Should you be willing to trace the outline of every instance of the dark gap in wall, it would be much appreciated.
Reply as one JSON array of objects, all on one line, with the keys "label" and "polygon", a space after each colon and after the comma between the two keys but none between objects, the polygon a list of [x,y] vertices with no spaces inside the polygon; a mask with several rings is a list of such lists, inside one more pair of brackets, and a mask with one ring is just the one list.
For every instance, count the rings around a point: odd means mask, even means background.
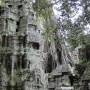
[{"label": "dark gap in wall", "polygon": [[0,15],[4,14],[4,7],[0,6]]},{"label": "dark gap in wall", "polygon": [[1,66],[3,64],[4,60],[3,56],[4,58],[4,54],[0,54],[0,60]]},{"label": "dark gap in wall", "polygon": [[38,85],[40,81],[38,77],[37,79],[37,83]]},{"label": "dark gap in wall", "polygon": [[5,45],[6,37],[4,34],[2,37],[2,47],[6,46]]},{"label": "dark gap in wall", "polygon": [[62,52],[58,49],[57,48],[57,53],[59,64],[62,64],[61,53]]},{"label": "dark gap in wall", "polygon": [[53,58],[51,54],[49,54],[48,57],[47,64],[46,68],[45,73],[51,73],[53,68],[52,69],[52,64]]},{"label": "dark gap in wall", "polygon": [[18,5],[18,9],[21,9],[22,7],[22,5]]},{"label": "dark gap in wall", "polygon": [[21,55],[17,55],[17,69],[20,69],[21,67]]},{"label": "dark gap in wall", "polygon": [[27,65],[26,54],[22,55],[22,69],[25,69]]},{"label": "dark gap in wall", "polygon": [[24,55],[17,55],[17,60],[16,69],[25,69],[27,65],[27,63],[26,54],[22,54]]},{"label": "dark gap in wall", "polygon": [[26,47],[27,37],[27,36],[26,34],[23,38],[23,47]]},{"label": "dark gap in wall", "polygon": [[73,76],[69,76],[71,86],[73,86],[74,81],[74,77]]},{"label": "dark gap in wall", "polygon": [[12,8],[12,5],[8,5],[9,8]]},{"label": "dark gap in wall", "polygon": [[9,76],[11,73],[12,63],[11,54],[8,54],[4,57],[6,57],[5,61],[5,65],[7,73]]},{"label": "dark gap in wall", "polygon": [[20,31],[19,30],[20,21],[21,20],[17,21],[16,26],[17,24],[16,32]]},{"label": "dark gap in wall", "polygon": [[39,50],[40,45],[38,44],[40,43],[35,42],[31,42],[31,47],[33,47],[35,49]]}]

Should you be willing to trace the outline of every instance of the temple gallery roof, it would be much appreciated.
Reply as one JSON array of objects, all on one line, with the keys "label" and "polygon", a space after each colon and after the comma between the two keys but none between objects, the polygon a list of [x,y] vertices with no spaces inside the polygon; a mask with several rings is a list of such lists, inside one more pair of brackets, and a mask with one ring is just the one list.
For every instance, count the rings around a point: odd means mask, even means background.
[{"label": "temple gallery roof", "polygon": [[53,70],[51,74],[51,75],[55,76],[62,75],[62,73],[66,73],[70,72],[68,65],[69,64],[62,64],[64,65],[60,65],[56,67],[57,68]]}]

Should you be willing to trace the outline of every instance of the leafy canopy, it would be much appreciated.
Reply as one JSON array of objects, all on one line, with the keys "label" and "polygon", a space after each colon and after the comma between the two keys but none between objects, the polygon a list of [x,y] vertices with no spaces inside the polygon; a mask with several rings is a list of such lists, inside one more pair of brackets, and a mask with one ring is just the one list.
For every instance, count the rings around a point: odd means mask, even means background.
[{"label": "leafy canopy", "polygon": [[55,32],[56,28],[53,18],[53,11],[51,3],[49,0],[36,0],[36,1],[33,5],[34,9],[37,13],[38,18],[39,17],[42,17],[43,19],[42,18],[43,22],[43,24],[42,22],[44,29],[44,33],[43,34],[48,41],[51,41],[53,37],[53,33]]}]

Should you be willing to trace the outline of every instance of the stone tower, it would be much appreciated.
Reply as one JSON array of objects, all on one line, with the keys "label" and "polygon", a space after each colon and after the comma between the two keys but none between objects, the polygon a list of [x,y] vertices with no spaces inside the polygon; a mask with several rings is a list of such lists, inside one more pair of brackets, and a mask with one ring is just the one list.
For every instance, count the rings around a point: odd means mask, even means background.
[{"label": "stone tower", "polygon": [[[41,78],[43,77],[39,76],[42,74],[37,74],[38,70],[39,72],[43,72],[42,68],[42,64],[41,64],[43,60],[42,55],[42,45],[43,41],[42,40],[41,31],[38,27],[36,21],[36,14],[34,11],[32,6],[34,2],[33,1],[35,0],[4,0],[4,5],[2,6],[0,6],[0,44],[1,42],[0,47],[0,70],[1,68],[0,73],[0,90],[17,90],[15,89],[24,90],[29,90],[33,85],[34,89],[32,87],[32,90],[37,90],[37,88],[42,88],[43,84]],[[35,75],[34,78],[32,85],[32,86],[28,86],[28,84],[26,85],[30,88],[26,88],[25,84],[28,83],[30,84],[30,81],[33,76],[34,75]],[[40,78],[36,78],[37,76],[42,77]],[[37,70],[34,69],[37,68]],[[33,72],[32,74],[30,73]],[[28,71],[28,75],[27,73]]]}]

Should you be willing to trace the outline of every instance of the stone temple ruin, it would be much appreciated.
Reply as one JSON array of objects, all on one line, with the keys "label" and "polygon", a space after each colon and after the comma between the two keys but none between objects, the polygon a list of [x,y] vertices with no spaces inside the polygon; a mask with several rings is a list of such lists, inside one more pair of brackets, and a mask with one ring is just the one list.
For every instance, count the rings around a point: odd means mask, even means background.
[{"label": "stone temple ruin", "polygon": [[[2,7],[1,5],[0,10],[0,35],[1,49],[0,53],[1,75],[1,85],[0,83],[2,90],[3,90],[4,87],[6,87],[10,90],[10,87],[21,87],[25,88],[27,87],[23,87],[23,84],[27,79],[29,75],[30,74],[30,76],[33,76],[34,79],[36,79],[36,76],[32,75],[31,74],[33,71],[33,69],[36,75],[35,69],[36,67],[38,71],[39,70],[36,66],[36,64],[39,64],[40,66],[41,61],[39,61],[44,59],[42,59],[41,50],[42,52],[41,47],[42,47],[41,43],[42,39],[40,31],[38,27],[37,28],[35,12],[33,11],[32,4],[34,2],[27,0],[29,1],[23,0],[5,0],[5,6]],[[36,86],[34,84],[34,87],[37,87],[41,88],[43,85],[42,83],[39,87],[40,79],[39,81],[40,78],[37,78],[37,80],[39,80],[34,83],[36,83]],[[27,76],[26,72],[28,72],[28,76]],[[25,90],[29,90],[31,89],[27,89]],[[41,77],[40,75],[39,77]],[[28,85],[27,83],[26,85]],[[34,90],[33,88],[32,90]],[[38,77],[38,74],[37,76]]]},{"label": "stone temple ruin", "polygon": [[[63,44],[61,47],[59,48],[55,42],[47,46],[45,42],[41,33],[41,30],[39,26],[36,22],[36,14],[33,9],[33,6],[34,0],[4,0],[5,3],[4,6],[0,6],[0,90],[73,90],[73,87],[71,87],[72,83],[71,81],[72,73],[71,74],[72,63],[70,63],[70,60],[66,60],[66,59],[62,57],[66,56],[66,51],[64,51],[65,46],[64,48]],[[63,48],[61,48],[62,46],[63,46]],[[49,49],[49,53],[48,51]]]},{"label": "stone temple ruin", "polygon": [[46,62],[47,60],[46,69],[46,73],[48,73],[48,84],[47,86],[48,90],[74,90],[73,85],[72,77],[74,76],[73,67],[74,65],[71,59],[70,58],[69,54],[67,54],[67,49],[64,44],[62,44],[55,42],[56,43],[51,43],[50,48],[49,46],[50,50],[49,48],[49,53],[47,53],[47,58]]}]

